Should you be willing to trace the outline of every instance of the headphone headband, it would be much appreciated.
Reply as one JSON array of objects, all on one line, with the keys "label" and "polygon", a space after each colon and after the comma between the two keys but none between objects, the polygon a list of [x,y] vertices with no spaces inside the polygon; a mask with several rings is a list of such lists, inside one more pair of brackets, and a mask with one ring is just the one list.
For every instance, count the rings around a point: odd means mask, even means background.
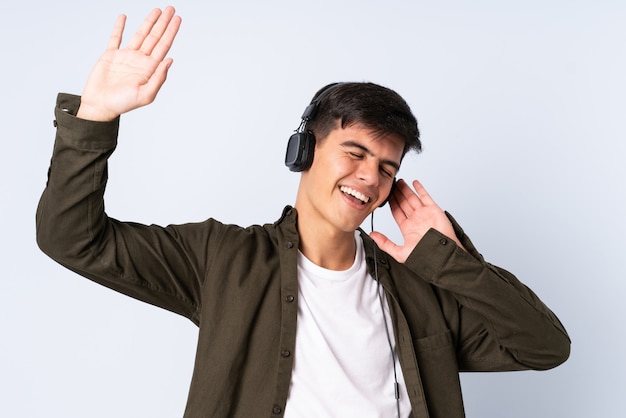
[{"label": "headphone headband", "polygon": [[320,91],[317,95],[305,109],[301,118],[303,121],[307,122],[315,118],[318,110],[321,103],[335,88],[344,83],[336,82],[328,85]]}]

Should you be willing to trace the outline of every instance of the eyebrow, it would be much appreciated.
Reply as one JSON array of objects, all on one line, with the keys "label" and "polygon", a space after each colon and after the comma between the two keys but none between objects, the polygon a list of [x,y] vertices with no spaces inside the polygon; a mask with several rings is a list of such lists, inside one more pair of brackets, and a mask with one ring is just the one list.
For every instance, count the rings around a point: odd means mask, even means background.
[{"label": "eyebrow", "polygon": [[[346,141],[342,143],[341,142],[341,146],[346,147],[353,147],[357,148],[361,150],[367,154],[373,157],[377,157],[372,151],[363,145],[357,142],[353,141]],[[394,161],[386,159],[380,159],[381,164],[392,166],[398,172],[400,168],[400,164]]]}]

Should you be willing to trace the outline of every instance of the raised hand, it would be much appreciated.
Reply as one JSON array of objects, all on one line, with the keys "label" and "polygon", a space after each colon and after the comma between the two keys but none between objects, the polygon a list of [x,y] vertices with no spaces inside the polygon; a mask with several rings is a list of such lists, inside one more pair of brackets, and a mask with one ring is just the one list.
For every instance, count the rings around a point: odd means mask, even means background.
[{"label": "raised hand", "polygon": [[77,117],[97,121],[109,121],[124,113],[153,102],[166,79],[167,72],[173,61],[171,58],[165,58],[173,42],[181,23],[181,17],[175,16],[174,7],[168,7],[163,10],[155,9],[148,15],[138,30],[130,40],[126,48],[120,49],[126,19],[124,15],[119,16],[106,49],[91,72],[81,97],[81,103]]},{"label": "raised hand", "polygon": [[389,201],[393,217],[399,227],[404,240],[403,245],[397,245],[380,232],[372,232],[370,236],[382,250],[386,252],[399,262],[404,263],[423,236],[432,228],[452,239],[463,249],[462,245],[456,236],[452,225],[445,213],[434,201],[419,181],[413,180],[414,192],[404,180],[398,180],[395,191]]}]

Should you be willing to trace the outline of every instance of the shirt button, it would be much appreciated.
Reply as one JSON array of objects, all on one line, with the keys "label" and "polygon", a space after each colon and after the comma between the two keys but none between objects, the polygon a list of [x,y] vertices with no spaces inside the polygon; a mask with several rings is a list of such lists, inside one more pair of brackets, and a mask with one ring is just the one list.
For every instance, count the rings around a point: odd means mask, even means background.
[{"label": "shirt button", "polygon": [[447,245],[448,241],[446,238],[441,238],[439,241],[441,245]]},{"label": "shirt button", "polygon": [[287,249],[290,249],[294,247],[294,246],[293,242],[289,241],[285,244],[285,245]]},{"label": "shirt button", "polygon": [[282,409],[278,406],[274,406],[272,412],[277,415],[281,413],[282,411]]},{"label": "shirt button", "polygon": [[58,127],[58,123],[56,119],[54,120],[53,121],[53,127],[57,128]]},{"label": "shirt button", "polygon": [[289,350],[284,350],[281,352],[281,356],[286,358],[290,356],[291,354]]},{"label": "shirt button", "polygon": [[287,295],[289,296],[286,296],[285,300],[290,303],[294,301],[295,299],[296,298],[292,295]]}]

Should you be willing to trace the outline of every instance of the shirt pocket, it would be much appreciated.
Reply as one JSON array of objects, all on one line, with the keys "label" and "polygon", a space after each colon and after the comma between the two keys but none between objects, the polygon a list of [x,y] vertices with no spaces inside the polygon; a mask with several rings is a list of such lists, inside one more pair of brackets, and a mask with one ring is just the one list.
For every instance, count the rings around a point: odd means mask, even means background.
[{"label": "shirt pocket", "polygon": [[450,330],[413,340],[419,372],[428,406],[438,411],[431,416],[442,417],[453,417],[462,416],[462,405],[461,392],[456,353]]}]

